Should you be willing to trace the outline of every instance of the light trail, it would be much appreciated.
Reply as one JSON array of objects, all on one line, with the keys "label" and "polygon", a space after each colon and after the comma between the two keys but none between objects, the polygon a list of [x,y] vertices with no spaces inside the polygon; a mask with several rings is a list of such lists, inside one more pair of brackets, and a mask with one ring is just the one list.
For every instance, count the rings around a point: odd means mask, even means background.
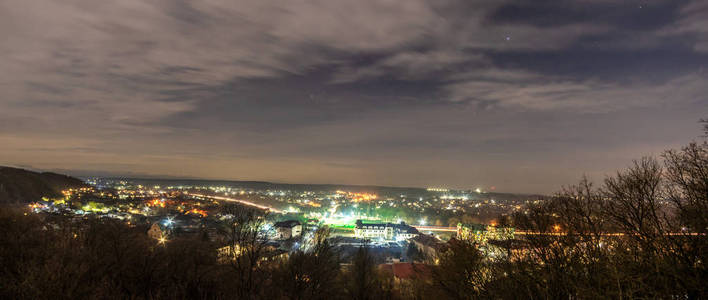
[{"label": "light trail", "polygon": [[452,227],[436,226],[416,225],[410,225],[413,227],[421,231],[438,231],[451,232],[455,232],[457,231],[457,227]]},{"label": "light trail", "polygon": [[273,207],[261,205],[259,204],[244,200],[220,196],[197,194],[185,192],[185,194],[190,196],[197,197],[206,198],[210,198],[218,200],[233,202],[237,202],[246,205],[255,207],[260,209],[267,210],[277,213],[283,214],[285,212],[284,211],[273,208]]},{"label": "light trail", "polygon": [[[515,231],[514,234],[517,235],[543,235],[564,236],[569,233],[563,232],[542,232],[520,231]],[[704,236],[707,235],[703,233],[687,232],[684,233],[680,232],[672,232],[670,233],[664,233],[663,236]],[[619,233],[600,233],[599,236],[615,236],[636,235],[634,236],[640,235],[637,233],[633,234]],[[595,234],[589,233],[585,233],[585,235],[593,235]],[[580,235],[582,233],[573,233],[576,235]]]},{"label": "light trail", "polygon": [[[454,227],[435,226],[417,225],[410,225],[421,231],[427,231],[450,232],[456,232],[458,228]],[[564,232],[545,232],[523,231],[514,231],[514,235],[524,235],[528,236],[537,235],[562,236],[568,235]],[[666,233],[663,235],[672,236],[706,236],[702,233],[688,232],[680,232],[678,233]],[[623,236],[628,234],[622,233],[601,233],[600,236]]]}]

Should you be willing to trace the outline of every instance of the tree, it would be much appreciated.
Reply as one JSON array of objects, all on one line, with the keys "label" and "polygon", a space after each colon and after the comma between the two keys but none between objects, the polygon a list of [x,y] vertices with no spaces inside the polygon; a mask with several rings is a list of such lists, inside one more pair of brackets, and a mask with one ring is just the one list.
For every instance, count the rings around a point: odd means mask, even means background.
[{"label": "tree", "polygon": [[220,232],[225,240],[229,250],[226,252],[225,257],[233,270],[233,281],[234,294],[240,299],[252,299],[257,298],[262,295],[264,284],[269,278],[269,272],[260,272],[260,268],[259,264],[266,254],[267,234],[263,228],[266,216],[265,214],[257,210],[238,205],[227,205],[222,208],[222,213],[228,217],[223,223]]},{"label": "tree", "polygon": [[[665,176],[667,181],[667,197],[675,211],[675,217],[670,224],[671,232],[682,234],[667,236],[669,264],[673,266],[670,270],[678,279],[678,283],[692,296],[697,298],[708,295],[705,285],[705,278],[708,278],[708,270],[705,265],[708,260],[708,241],[706,237],[708,229],[708,144],[704,139],[703,143],[694,142],[678,151],[672,150],[664,153]],[[708,133],[708,122],[704,121],[706,133]]]},{"label": "tree", "polygon": [[406,256],[408,260],[412,262],[419,261],[423,261],[426,259],[424,254],[416,247],[414,243],[410,242],[408,245],[406,252]]},{"label": "tree", "polygon": [[327,239],[331,232],[329,228],[324,227],[317,230],[314,235],[313,240],[314,245],[309,252],[298,251],[292,254],[288,260],[281,263],[280,267],[276,272],[276,280],[277,284],[282,290],[283,295],[290,299],[334,299],[340,292],[338,279],[340,275],[339,255]]},{"label": "tree", "polygon": [[450,244],[450,248],[445,252],[439,255],[439,265],[435,266],[432,272],[433,285],[451,299],[475,299],[484,296],[485,286],[490,277],[487,269],[482,262],[483,256],[479,250],[472,244],[464,241],[458,241]]},{"label": "tree", "polygon": [[646,157],[634,162],[632,166],[624,171],[618,172],[614,177],[610,177],[605,180],[605,194],[608,199],[606,213],[609,218],[619,229],[630,237],[638,240],[645,249],[651,251],[657,250],[656,241],[666,233],[666,212],[664,202],[660,200],[664,197],[662,187],[663,182],[661,165],[654,158]]},{"label": "tree", "polygon": [[370,255],[368,245],[364,245],[359,248],[353,258],[352,264],[349,268],[344,277],[345,282],[344,284],[349,298],[359,300],[388,299],[393,299],[392,286],[391,280],[385,280],[379,272],[375,263],[374,258]]}]

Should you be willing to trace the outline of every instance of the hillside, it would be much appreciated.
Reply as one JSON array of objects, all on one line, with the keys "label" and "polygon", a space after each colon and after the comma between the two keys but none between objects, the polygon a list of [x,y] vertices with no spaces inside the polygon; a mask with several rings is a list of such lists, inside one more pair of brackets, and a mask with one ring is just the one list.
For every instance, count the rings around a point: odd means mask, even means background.
[{"label": "hillside", "polygon": [[47,172],[39,173],[26,170],[8,167],[0,167],[0,204],[7,204],[26,203],[38,200],[44,197],[60,197],[62,190],[69,188],[86,186],[81,180],[69,176]]}]

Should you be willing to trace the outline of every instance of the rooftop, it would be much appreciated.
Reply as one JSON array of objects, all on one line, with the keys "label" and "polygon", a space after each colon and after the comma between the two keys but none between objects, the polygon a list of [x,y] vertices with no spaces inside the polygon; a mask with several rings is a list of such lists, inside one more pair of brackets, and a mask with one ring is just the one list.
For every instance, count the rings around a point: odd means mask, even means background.
[{"label": "rooftop", "polygon": [[431,274],[431,270],[429,266],[421,263],[416,263],[403,262],[399,263],[385,264],[378,265],[380,269],[391,274],[395,277],[401,279],[426,278],[430,278]]},{"label": "rooftop", "polygon": [[274,224],[274,227],[279,228],[292,228],[301,224],[299,221],[295,220],[287,220],[289,221],[284,221],[278,222]]}]

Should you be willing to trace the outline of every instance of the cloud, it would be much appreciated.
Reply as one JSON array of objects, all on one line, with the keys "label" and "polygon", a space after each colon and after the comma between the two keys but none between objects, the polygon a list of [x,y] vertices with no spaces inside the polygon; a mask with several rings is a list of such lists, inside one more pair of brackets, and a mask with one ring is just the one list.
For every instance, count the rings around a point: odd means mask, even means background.
[{"label": "cloud", "polygon": [[389,76],[401,80],[416,80],[427,79],[435,74],[448,73],[454,68],[463,64],[468,66],[472,64],[480,65],[489,63],[481,54],[464,54],[459,51],[441,50],[433,50],[424,52],[410,51],[397,53],[379,60],[371,65],[359,66],[343,66],[333,77],[333,83],[343,83],[374,79],[381,77]]},{"label": "cloud", "polygon": [[[326,82],[337,84],[370,80],[383,77],[396,80],[443,82],[444,92],[456,88],[447,86],[447,81],[474,71],[515,73],[518,69],[500,68],[489,60],[490,53],[522,51],[546,51],[564,49],[588,36],[609,34],[623,23],[595,23],[590,19],[567,20],[553,26],[541,26],[532,20],[527,22],[507,22],[501,17],[513,4],[503,1],[484,1],[470,2],[448,1],[434,2],[414,0],[403,3],[387,0],[339,1],[242,1],[236,2],[213,0],[187,1],[170,0],[148,1],[129,0],[103,3],[83,0],[57,1],[29,1],[12,0],[3,2],[0,14],[0,33],[3,37],[0,82],[3,88],[3,118],[42,118],[52,123],[77,124],[78,130],[88,123],[100,128],[131,130],[164,118],[195,110],[209,99],[220,96],[223,87],[249,83],[245,80],[284,78],[309,75],[320,68],[334,66],[336,70]],[[700,31],[702,5],[697,2],[680,10],[683,17],[671,34]],[[556,7],[539,5],[539,10],[559,14],[579,10],[569,4]],[[503,87],[477,81],[479,89]],[[545,107],[558,102],[546,99],[535,105]],[[361,62],[358,57],[375,57],[368,62]],[[164,127],[151,129],[159,131],[170,130]],[[460,101],[459,92],[451,100]],[[700,50],[703,44],[697,42],[696,49]]]},{"label": "cloud", "polygon": [[240,79],[272,78],[290,74],[304,74],[317,65],[331,63],[342,58],[342,53],[375,52],[400,47],[424,34],[430,20],[438,18],[423,1],[408,1],[404,4],[387,1],[298,1],[283,3],[272,1],[144,1],[130,0],[103,3],[81,0],[65,1],[4,1],[0,13],[0,33],[3,37],[0,82],[3,88],[3,117],[31,117],[37,115],[59,122],[81,119],[86,123],[105,123],[101,126],[130,127],[135,124],[193,110],[201,100],[213,95],[215,89]]},{"label": "cloud", "polygon": [[[693,103],[700,103],[708,101],[706,96],[708,77],[702,73],[695,73],[676,78],[658,85],[647,82],[621,83],[612,83],[595,80],[578,81],[531,74],[522,72],[515,77],[520,79],[516,81],[504,80],[498,77],[481,75],[472,80],[453,82],[445,87],[451,102],[463,102],[479,105],[527,110],[559,110],[568,112],[595,113],[609,112],[631,108],[652,107]],[[515,78],[514,75],[505,75],[501,78]]]},{"label": "cloud", "polygon": [[678,18],[674,23],[658,32],[662,35],[666,35],[670,36],[677,35],[689,35],[694,37],[693,46],[694,50],[705,54],[708,53],[708,2],[697,0],[689,2],[678,11]]},{"label": "cloud", "polygon": [[[492,169],[499,180],[523,158],[539,159],[547,144],[573,143],[579,139],[556,139],[560,127],[551,123],[525,139],[510,133],[548,119],[557,114],[572,119],[589,114],[612,116],[638,110],[656,112],[665,108],[677,109],[671,121],[693,118],[706,99],[706,75],[699,70],[706,62],[705,5],[701,2],[653,1],[645,8],[615,1],[487,1],[297,0],[293,1],[155,0],[92,1],[88,0],[7,0],[0,2],[0,141],[0,156],[7,163],[22,163],[39,167],[101,169],[131,173],[234,177],[238,176],[291,181],[336,178],[362,183],[375,177],[386,183],[425,182],[425,172],[463,184],[469,167],[480,177]],[[591,142],[603,142],[596,134]]]}]

